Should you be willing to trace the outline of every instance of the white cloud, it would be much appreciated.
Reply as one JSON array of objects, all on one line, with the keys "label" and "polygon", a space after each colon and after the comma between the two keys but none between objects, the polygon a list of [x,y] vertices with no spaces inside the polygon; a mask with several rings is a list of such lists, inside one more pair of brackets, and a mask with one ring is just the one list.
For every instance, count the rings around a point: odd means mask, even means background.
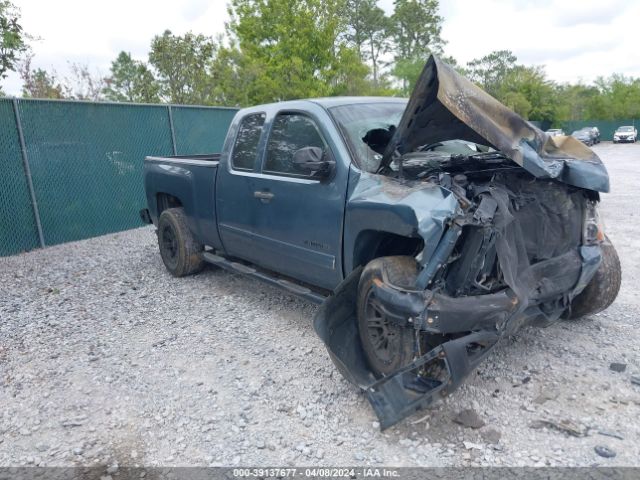
[{"label": "white cloud", "polygon": [[[224,32],[224,23],[227,19],[226,0],[189,0],[178,2],[171,0],[111,0],[107,2],[92,0],[60,0],[54,1],[32,0],[13,1],[21,8],[23,27],[28,33],[40,37],[40,41],[32,42],[34,57],[32,66],[48,69],[55,69],[61,77],[69,76],[69,62],[89,63],[92,71],[108,72],[111,62],[121,50],[130,51],[134,57],[142,60],[146,59],[151,39],[168,29],[180,35],[190,30],[212,36]],[[21,83],[17,75],[13,74],[1,84],[7,94],[16,95],[20,93]]]},{"label": "white cloud", "polygon": [[606,76],[616,72],[640,77],[640,52],[636,47],[638,36],[635,24],[640,16],[640,3],[631,1],[571,0],[485,0],[477,2],[466,2],[462,0],[451,0],[443,28],[443,37],[449,42],[445,51],[463,63],[482,56],[494,50],[509,49],[515,53],[521,63],[545,65],[549,77],[559,82],[591,81],[600,76]]},{"label": "white cloud", "polygon": [[[512,49],[522,63],[545,65],[547,73],[553,80],[571,82],[581,79],[588,82],[601,75],[606,76],[614,72],[640,77],[640,51],[638,47],[637,20],[640,16],[640,2],[629,0],[491,0],[473,1],[461,0],[441,0],[441,14],[445,19],[442,36],[447,40],[446,52],[463,63],[498,49]],[[179,34],[191,31],[214,36],[224,31],[224,23],[227,19],[226,0],[112,0],[108,2],[92,0],[13,0],[22,10],[22,22],[26,31],[42,39],[33,44],[35,66],[55,70],[62,76],[68,75],[68,61],[87,63],[92,69],[106,74],[112,61],[120,50],[130,51],[137,59],[145,59],[152,37],[168,29]],[[20,94],[20,82],[15,74],[1,84],[8,94]],[[393,7],[393,0],[380,0],[379,4],[389,13]]]}]

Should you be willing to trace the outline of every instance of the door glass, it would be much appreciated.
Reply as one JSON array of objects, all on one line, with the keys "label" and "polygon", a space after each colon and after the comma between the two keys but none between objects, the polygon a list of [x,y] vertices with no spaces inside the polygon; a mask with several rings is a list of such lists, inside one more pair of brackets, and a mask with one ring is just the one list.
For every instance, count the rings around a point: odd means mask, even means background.
[{"label": "door glass", "polygon": [[262,131],[262,129],[265,119],[265,113],[247,115],[241,122],[238,132],[233,150],[232,159],[232,165],[234,169],[243,170],[253,170],[256,161],[258,150],[258,145]]},{"label": "door glass", "polygon": [[313,121],[307,117],[297,114],[279,114],[274,121],[267,148],[267,158],[264,170],[268,172],[287,175],[309,176],[308,170],[304,170],[295,165],[293,161],[293,156],[296,151],[305,147],[317,147],[326,150],[325,144]]}]

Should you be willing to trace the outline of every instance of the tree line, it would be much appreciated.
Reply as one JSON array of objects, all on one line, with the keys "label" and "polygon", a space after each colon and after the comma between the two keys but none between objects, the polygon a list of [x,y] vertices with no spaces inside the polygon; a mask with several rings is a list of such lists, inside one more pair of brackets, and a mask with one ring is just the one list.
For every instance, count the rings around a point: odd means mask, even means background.
[{"label": "tree line", "polygon": [[18,10],[7,0],[1,0],[0,5],[1,46],[0,79],[10,71],[17,71],[23,82],[22,96],[30,98],[67,98],[102,101],[241,106],[300,98],[341,95],[378,95],[405,96],[410,93],[429,55],[438,55],[499,100],[526,118],[558,124],[570,120],[640,118],[640,79],[616,74],[599,78],[591,84],[556,83],[548,78],[542,66],[524,66],[510,50],[495,51],[463,65],[445,54],[446,43],[441,35],[444,19],[438,15],[439,0],[395,0],[392,13],[388,14],[372,0],[229,0],[227,7],[229,18],[225,33],[215,37],[190,32],[179,36],[168,30],[152,38],[146,61],[135,59],[125,50],[113,60],[108,75],[99,75],[86,65],[71,64],[71,77],[62,78],[54,71],[33,67],[29,42],[35,40],[21,29]]}]

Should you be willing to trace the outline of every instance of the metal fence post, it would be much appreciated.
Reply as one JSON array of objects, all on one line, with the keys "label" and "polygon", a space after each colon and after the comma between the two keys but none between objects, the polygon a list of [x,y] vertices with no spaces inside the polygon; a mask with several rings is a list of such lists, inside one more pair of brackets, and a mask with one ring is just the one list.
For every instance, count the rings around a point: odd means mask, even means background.
[{"label": "metal fence post", "polygon": [[173,150],[173,155],[177,157],[177,151],[175,133],[173,118],[172,110],[172,106],[168,104],[168,112],[170,128],[172,146]]},{"label": "metal fence post", "polygon": [[44,238],[42,226],[37,202],[30,169],[25,141],[19,111],[17,98],[14,97],[12,101],[15,119],[21,151],[24,169],[30,196],[36,224],[40,245],[43,249],[46,246]]}]

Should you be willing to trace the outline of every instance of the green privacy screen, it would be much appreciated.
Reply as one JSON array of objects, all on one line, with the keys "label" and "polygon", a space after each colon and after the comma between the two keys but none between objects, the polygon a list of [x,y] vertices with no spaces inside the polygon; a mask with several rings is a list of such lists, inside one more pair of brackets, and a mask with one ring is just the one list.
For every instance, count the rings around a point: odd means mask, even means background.
[{"label": "green privacy screen", "polygon": [[5,256],[32,249],[39,245],[36,225],[28,189],[22,158],[12,101],[8,99],[0,99],[0,256]]},{"label": "green privacy screen", "polygon": [[215,114],[211,114],[211,109],[200,107],[172,107],[172,112],[176,144],[177,155],[204,154],[220,151],[229,125],[237,110],[232,109],[215,109]]},{"label": "green privacy screen", "polygon": [[[168,106],[35,100],[18,100],[18,108],[45,244],[51,245],[133,228],[142,225],[137,212],[146,205],[141,170],[146,155],[172,155],[174,150],[170,121],[172,117],[177,153],[183,155],[221,151],[227,128],[236,110],[200,107],[171,107],[171,118]],[[11,102],[4,99],[0,105],[0,150],[2,157],[0,184],[1,189],[0,255],[8,255],[39,246],[36,228],[17,135],[11,133],[17,130]]]}]

